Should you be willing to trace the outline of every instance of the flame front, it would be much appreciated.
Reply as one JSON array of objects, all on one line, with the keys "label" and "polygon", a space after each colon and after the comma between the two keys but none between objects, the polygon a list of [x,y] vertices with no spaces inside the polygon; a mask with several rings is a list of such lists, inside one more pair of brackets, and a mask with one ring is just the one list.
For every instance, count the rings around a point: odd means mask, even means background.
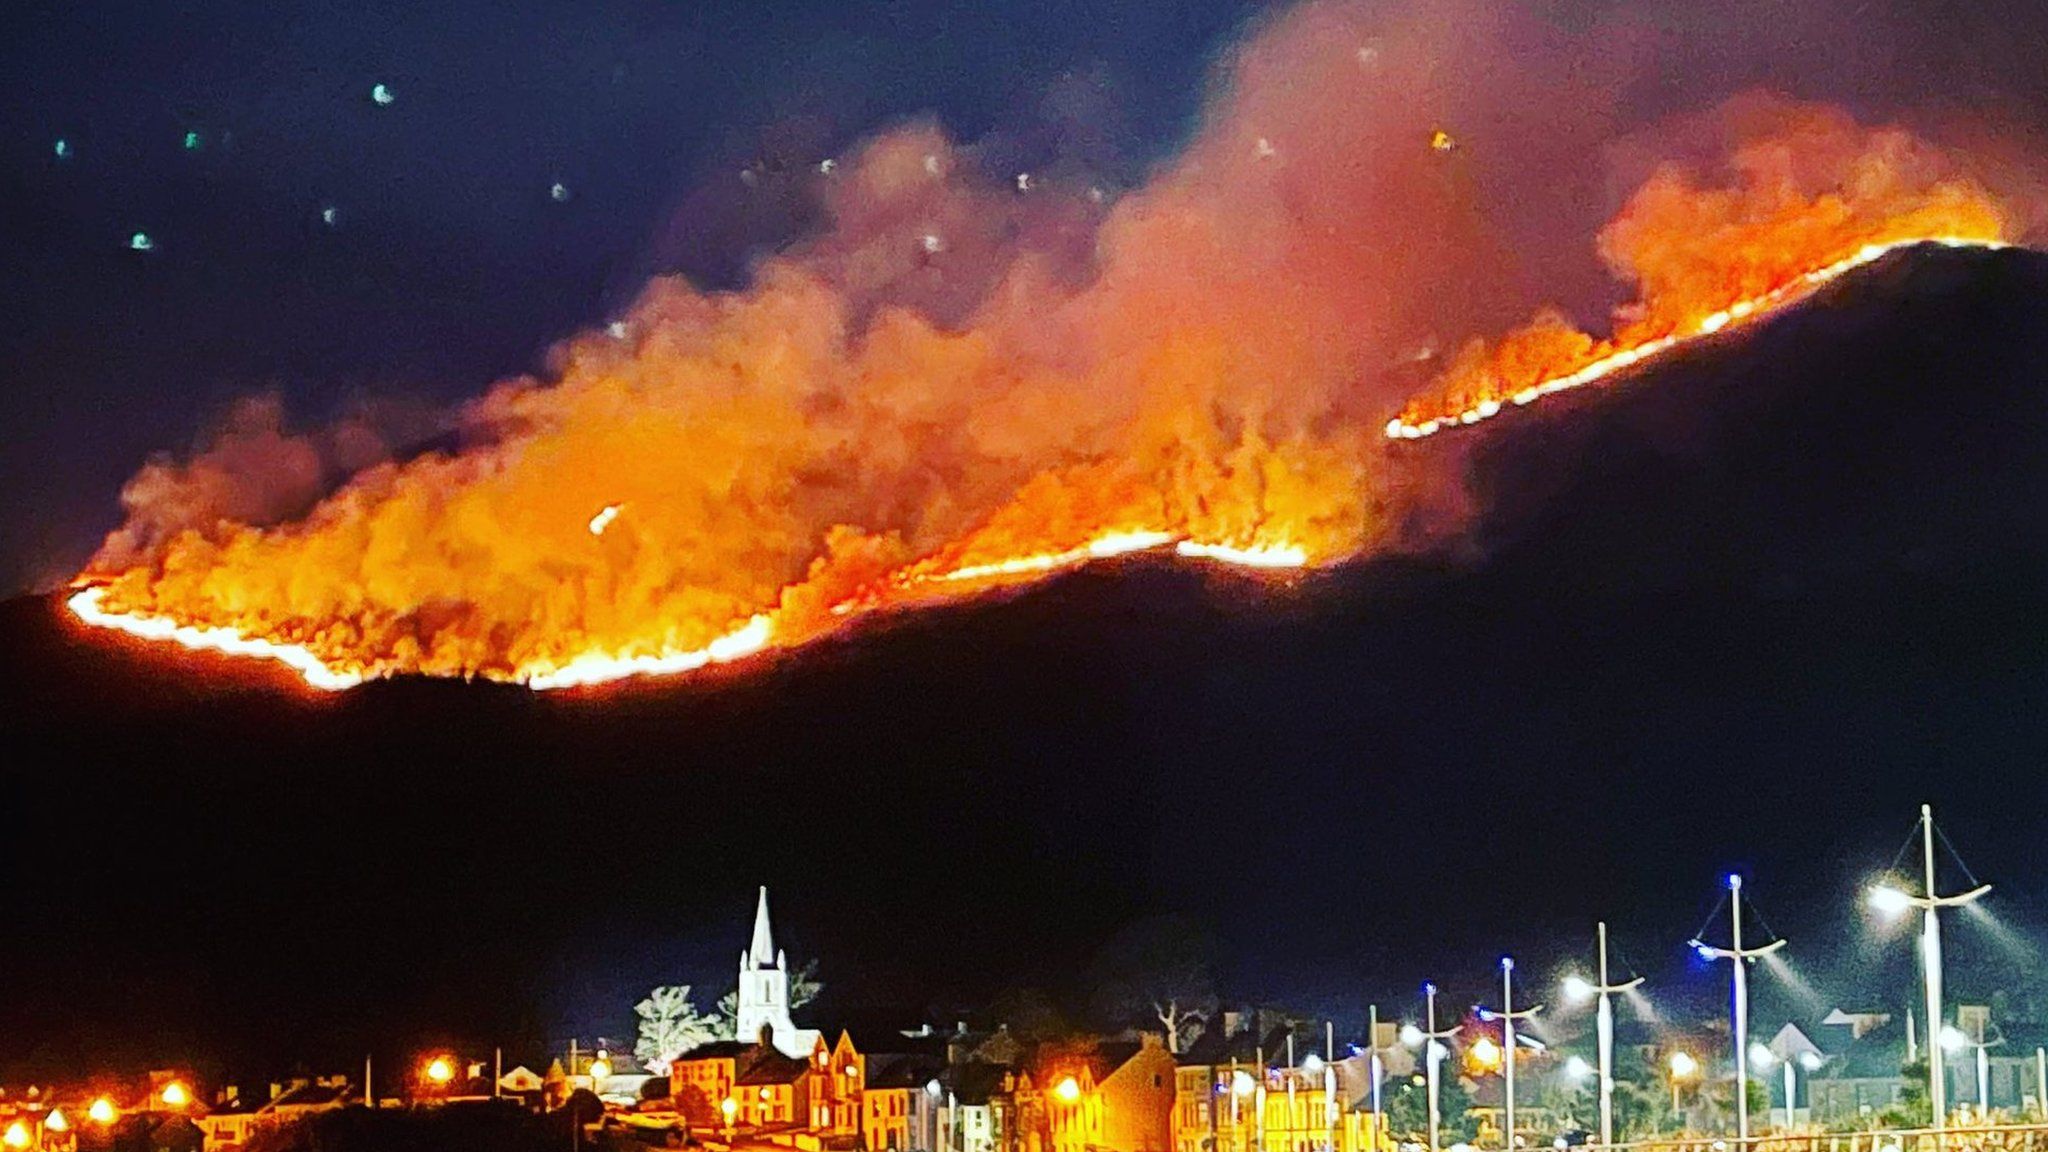
[{"label": "flame front", "polygon": [[[1551,311],[1497,341],[1468,344],[1428,392],[1409,403],[1383,430],[1391,439],[1414,439],[1487,420],[1509,409],[1598,381],[1701,337],[1766,316],[1899,249],[1924,244],[1984,248],[2003,247],[2011,224],[2009,208],[1948,157],[1899,131],[1859,132],[1838,113],[1800,108],[1792,125],[1777,124],[1769,136],[1731,141],[1727,184],[1708,187],[1688,168],[1669,165],[1650,179],[1602,234],[1599,245],[1611,268],[1640,289],[1639,300],[1621,309],[1612,336],[1596,339]],[[1795,148],[1842,149],[1822,181],[1802,169]]]},{"label": "flame front", "polygon": [[1416,343],[1486,285],[1498,254],[1467,239],[1472,166],[1496,162],[1485,125],[1540,99],[1512,86],[1466,93],[1459,108],[1426,82],[1435,58],[1482,58],[1496,25],[1430,18],[1405,41],[1359,4],[1311,3],[1278,20],[1236,58],[1235,83],[1183,157],[1130,195],[984,173],[932,127],[906,127],[814,173],[831,228],[760,266],[746,291],[707,293],[677,278],[655,281],[627,317],[563,344],[546,379],[508,380],[426,430],[462,448],[402,455],[373,413],[312,433],[291,432],[275,404],[250,404],[191,459],[150,462],[123,491],[128,521],[108,538],[68,604],[84,624],[285,665],[321,689],[397,674],[486,677],[548,690],[702,669],[800,645],[865,615],[973,596],[1111,557],[1147,552],[1269,577],[1395,545],[1458,475],[1389,463],[1389,440],[1420,437],[1598,380],[1678,345],[1767,314],[1906,243],[1999,244],[2014,232],[2015,214],[1956,158],[1902,133],[1801,104],[1738,108],[1719,169],[1666,168],[1650,178],[1599,236],[1606,262],[1640,293],[1603,340],[1550,315],[1494,343],[1471,343],[1423,398],[1407,401]]}]

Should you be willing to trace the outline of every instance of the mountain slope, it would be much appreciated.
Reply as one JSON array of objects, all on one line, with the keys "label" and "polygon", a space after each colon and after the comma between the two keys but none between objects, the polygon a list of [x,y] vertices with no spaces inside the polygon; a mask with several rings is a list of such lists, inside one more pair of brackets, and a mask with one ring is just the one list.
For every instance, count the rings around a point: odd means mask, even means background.
[{"label": "mountain slope", "polygon": [[2043,603],[2048,603],[2048,415],[2037,395],[2048,354],[2048,258],[2010,252],[1914,252],[1876,266],[1794,313],[1622,380],[1399,452],[1463,454],[1477,510],[1468,530],[1437,548],[1268,584],[1144,557],[1095,567],[1009,598],[890,620],[758,667],[581,700],[484,685],[405,681],[315,699],[273,674],[71,634],[53,600],[0,605],[5,742],[19,754],[5,794],[10,872],[58,913],[61,955],[18,933],[0,942],[0,964],[24,988],[0,1026],[48,1040],[52,1060],[103,1024],[123,1046],[167,1046],[188,1035],[236,1052],[355,1052],[397,1021],[477,1035],[519,1034],[611,1011],[655,981],[722,981],[753,883],[773,884],[793,957],[817,956],[841,1001],[955,1005],[1020,978],[1078,991],[1090,949],[1128,917],[1170,907],[1214,927],[1239,988],[1342,1005],[1485,969],[1504,948],[1543,964],[1605,915],[1673,995],[1709,986],[1674,960],[1728,865],[1752,868],[1761,902],[1818,980],[1903,958],[1859,954],[1849,895],[1929,798],[1971,829],[1966,850],[2020,888],[2048,879],[2028,818],[2048,795],[2035,766],[2048,751]]}]

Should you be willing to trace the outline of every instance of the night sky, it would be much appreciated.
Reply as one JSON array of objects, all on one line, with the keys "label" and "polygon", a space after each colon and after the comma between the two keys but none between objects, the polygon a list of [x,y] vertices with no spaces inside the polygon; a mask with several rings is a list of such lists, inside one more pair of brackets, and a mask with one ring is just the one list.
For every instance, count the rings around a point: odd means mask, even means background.
[{"label": "night sky", "polygon": [[[629,1001],[657,982],[722,992],[758,883],[770,884],[791,955],[821,961],[831,1011],[954,1019],[1015,985],[1082,1001],[1089,958],[1121,926],[1168,914],[1203,926],[1230,989],[1358,1021],[1367,996],[1404,1012],[1424,977],[1473,996],[1503,950],[1555,973],[1600,918],[1671,1003],[1714,1004],[1720,974],[1684,954],[1729,868],[1751,871],[1761,908],[1828,1003],[1909,995],[1908,951],[1873,936],[1852,901],[1931,799],[2015,934],[1953,932],[1957,991],[1987,993],[2027,966],[2048,868],[2041,837],[2048,477],[2037,365],[2048,361],[2048,266],[2026,252],[1900,259],[1752,339],[1704,351],[1619,394],[1560,402],[1470,440],[1472,484],[1487,511],[1456,550],[1350,565],[1273,587],[1142,560],[1096,568],[1005,600],[875,625],[755,669],[586,699],[537,699],[518,688],[407,681],[312,701],[273,675],[76,636],[45,597],[0,603],[0,731],[11,926],[0,938],[0,1076],[202,1057],[235,1068],[351,1061],[434,1037],[523,1046],[626,1033]],[[804,234],[812,209],[777,180],[903,117],[927,114],[1008,164],[1078,154],[1107,185],[1131,186],[1193,130],[1213,63],[1257,10],[1227,3],[261,4],[16,4],[0,17],[0,280],[11,317],[0,329],[0,592],[57,587],[118,520],[118,486],[151,451],[184,449],[235,397],[270,389],[311,420],[364,395],[444,404],[536,363],[551,341],[615,314],[658,271],[738,284],[752,257]],[[1672,4],[1630,102],[1645,119],[1761,82],[1866,108],[1999,106],[2016,133],[2043,121],[2024,84],[2048,19],[2027,5],[1884,9],[1838,34],[1839,9]],[[1554,5],[1560,28],[1586,27],[1600,8]]]}]

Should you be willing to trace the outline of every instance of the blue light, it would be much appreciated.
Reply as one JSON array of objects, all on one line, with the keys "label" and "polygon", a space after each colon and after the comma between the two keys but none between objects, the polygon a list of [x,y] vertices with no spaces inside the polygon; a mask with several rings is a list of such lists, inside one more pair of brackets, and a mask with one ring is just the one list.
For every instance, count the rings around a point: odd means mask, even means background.
[{"label": "blue light", "polygon": [[1742,885],[1742,880],[1740,874],[1736,873],[1730,873],[1727,877],[1727,885],[1730,890],[1739,890]]},{"label": "blue light", "polygon": [[1437,991],[1437,986],[1432,982],[1426,982],[1423,986],[1426,995],[1435,995]]}]

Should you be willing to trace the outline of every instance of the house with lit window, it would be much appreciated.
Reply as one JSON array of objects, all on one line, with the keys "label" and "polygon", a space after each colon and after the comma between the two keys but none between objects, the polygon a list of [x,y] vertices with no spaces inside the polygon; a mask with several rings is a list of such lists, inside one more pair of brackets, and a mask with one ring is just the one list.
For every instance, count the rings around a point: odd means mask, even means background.
[{"label": "house with lit window", "polygon": [[[1332,1146],[1339,1152],[1370,1146],[1372,1055],[1363,1048],[1347,1044],[1341,1052],[1328,1052],[1329,1043],[1304,1032],[1290,1046],[1287,1026],[1257,1030],[1213,1031],[1202,1036],[1177,1058],[1172,1135],[1174,1152],[1306,1152]],[[1382,1076],[1399,1077],[1413,1072],[1414,1059],[1394,1042],[1395,1026],[1386,1023],[1379,1038]]]},{"label": "house with lit window", "polygon": [[811,1131],[825,1138],[858,1138],[861,1131],[861,1099],[864,1086],[865,1058],[848,1032],[842,1030],[836,1042],[828,1048],[821,1045],[818,1056],[813,1062],[808,1092],[809,1126]]},{"label": "house with lit window", "polygon": [[1125,1152],[1173,1152],[1173,1118],[1176,1090],[1176,1063],[1159,1034],[1144,1032],[1136,1042],[1110,1042],[1079,1051],[1042,1053],[1034,1075],[1043,1119],[1045,1152],[1086,1152],[1099,1147]]},{"label": "house with lit window", "polygon": [[861,1143],[866,1152],[906,1152],[935,1149],[938,1140],[937,1105],[944,1092],[939,1078],[945,1070],[944,1058],[920,1053],[901,1054],[870,1054],[866,1064],[866,1082],[862,1095]]},{"label": "house with lit window", "polygon": [[[758,1132],[807,1127],[810,1119],[808,1092],[813,1061],[791,1057],[765,1044],[767,1049],[736,1074],[733,1097],[737,1101],[736,1122],[738,1127]],[[824,1053],[821,1042],[818,1054]]]},{"label": "house with lit window", "polygon": [[706,1043],[683,1053],[672,1062],[670,1071],[671,1097],[677,1111],[693,1128],[710,1129],[724,1126],[728,1122],[723,1110],[726,1101],[734,1099],[735,1123],[737,1103],[733,1093],[740,1071],[760,1056],[762,1047],[757,1043],[726,1040]]},{"label": "house with lit window", "polygon": [[1011,1070],[1005,1066],[986,1062],[970,1062],[950,1065],[940,1079],[944,1096],[939,1102],[939,1148],[944,1152],[994,1152],[1001,1142],[1007,1110],[1002,1106],[1012,1078]]}]

